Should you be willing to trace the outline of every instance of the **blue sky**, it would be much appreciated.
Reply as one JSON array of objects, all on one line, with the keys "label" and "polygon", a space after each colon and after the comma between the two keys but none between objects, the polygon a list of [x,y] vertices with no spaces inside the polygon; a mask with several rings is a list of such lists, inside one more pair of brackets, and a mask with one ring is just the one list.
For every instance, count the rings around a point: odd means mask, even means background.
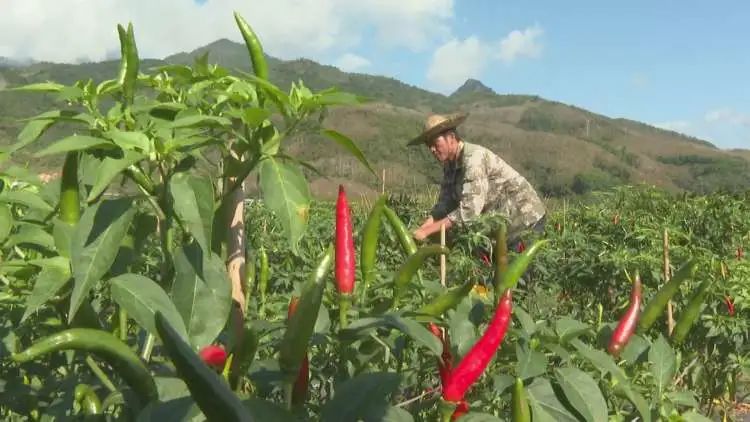
[{"label": "blue sky", "polygon": [[[5,2],[0,19],[0,56],[64,62],[99,60],[119,54],[115,24],[133,21],[141,54],[158,58],[181,51],[188,51],[223,37],[241,41],[231,14],[237,9],[258,32],[269,54],[285,59],[304,57],[352,71],[390,76],[435,92],[450,93],[470,77],[478,79],[499,93],[531,94],[581,107],[609,116],[628,118],[694,135],[724,148],[750,148],[750,24],[750,3],[742,1],[636,1],[622,2],[580,1],[400,0],[164,0],[156,3],[149,0],[31,0]],[[58,42],[63,33],[67,42]]]}]

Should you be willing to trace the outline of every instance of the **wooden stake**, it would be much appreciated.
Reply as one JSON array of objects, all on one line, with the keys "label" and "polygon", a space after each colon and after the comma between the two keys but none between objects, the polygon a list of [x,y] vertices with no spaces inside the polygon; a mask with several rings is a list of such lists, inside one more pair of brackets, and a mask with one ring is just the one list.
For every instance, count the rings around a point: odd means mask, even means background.
[{"label": "wooden stake", "polygon": [[[440,256],[440,275],[441,285],[446,288],[446,257],[443,253]],[[441,246],[445,247],[446,241],[446,237],[445,224],[441,224]]]},{"label": "wooden stake", "polygon": [[381,194],[384,194],[385,192],[385,174],[386,172],[384,167],[382,170],[382,179],[381,190]]},{"label": "wooden stake", "polygon": [[[664,277],[664,283],[668,282],[671,278],[669,255],[669,238],[667,229],[665,227],[663,234],[663,261],[664,267],[663,271]],[[673,316],[673,305],[671,300],[669,300],[667,306],[667,321],[669,334],[671,335],[673,331],[675,323]]]}]

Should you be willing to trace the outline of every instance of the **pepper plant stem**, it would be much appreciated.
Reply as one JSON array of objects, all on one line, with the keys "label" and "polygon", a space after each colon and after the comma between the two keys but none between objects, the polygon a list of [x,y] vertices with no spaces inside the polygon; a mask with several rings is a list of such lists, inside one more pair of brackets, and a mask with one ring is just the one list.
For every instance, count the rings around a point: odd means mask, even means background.
[{"label": "pepper plant stem", "polygon": [[87,364],[94,374],[102,383],[108,390],[112,392],[118,391],[110,379],[99,366],[96,362],[91,356],[87,356],[85,360]]}]

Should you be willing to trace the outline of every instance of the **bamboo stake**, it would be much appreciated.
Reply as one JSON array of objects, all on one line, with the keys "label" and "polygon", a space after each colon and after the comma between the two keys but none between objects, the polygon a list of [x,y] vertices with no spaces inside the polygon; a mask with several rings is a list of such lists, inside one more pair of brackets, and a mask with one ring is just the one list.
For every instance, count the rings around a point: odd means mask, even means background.
[{"label": "bamboo stake", "polygon": [[385,175],[386,171],[384,167],[382,170],[381,187],[381,194],[384,194],[385,192]]},{"label": "bamboo stake", "polygon": [[[441,285],[446,288],[446,257],[443,253],[440,256],[440,273]],[[441,233],[440,231],[441,239],[440,237],[441,246],[445,247],[446,241],[446,237],[445,224],[441,224]]]},{"label": "bamboo stake", "polygon": [[[671,276],[670,271],[669,248],[669,238],[667,229],[665,228],[663,232],[663,261],[664,267],[663,271],[664,275],[664,282],[666,283],[670,280]],[[673,316],[673,305],[671,300],[669,300],[667,306],[667,321],[669,334],[671,335],[673,331],[675,323]]]}]

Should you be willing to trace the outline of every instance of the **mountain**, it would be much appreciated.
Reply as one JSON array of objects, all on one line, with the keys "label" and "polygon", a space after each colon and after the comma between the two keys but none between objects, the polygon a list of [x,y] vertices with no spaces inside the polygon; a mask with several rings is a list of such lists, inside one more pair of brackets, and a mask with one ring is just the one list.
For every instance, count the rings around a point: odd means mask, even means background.
[{"label": "mountain", "polygon": [[[268,56],[271,81],[286,90],[295,81],[302,80],[313,91],[334,87],[371,98],[370,102],[360,106],[335,108],[328,115],[326,124],[353,138],[380,174],[384,170],[388,189],[409,191],[435,189],[440,177],[440,168],[425,148],[406,148],[406,141],[417,134],[427,114],[465,110],[470,116],[458,132],[467,140],[487,146],[528,177],[545,196],[559,197],[614,185],[645,183],[676,191],[708,192],[718,190],[744,190],[750,188],[750,150],[720,150],[708,142],[631,120],[609,117],[576,106],[534,96],[497,93],[477,80],[470,79],[448,97],[388,77],[348,72],[306,59],[284,61]],[[314,193],[330,194],[338,182],[345,181],[356,191],[367,193],[378,191],[381,183],[345,152],[314,135],[289,140],[287,148],[317,167],[328,179],[309,173]],[[24,66],[0,66],[0,87],[50,80],[68,83],[87,77],[97,81],[116,76],[118,61],[71,64],[35,63]],[[0,147],[13,142],[21,127],[18,120],[53,108],[49,96],[0,91]],[[160,60],[142,60],[143,69],[166,64],[188,64],[207,52],[210,62],[219,64],[233,71],[247,71],[251,66],[244,45],[223,39],[190,52],[179,53]],[[47,167],[60,165],[56,160],[28,160],[29,164],[40,171]],[[65,134],[59,130],[48,135],[46,141]]]}]

